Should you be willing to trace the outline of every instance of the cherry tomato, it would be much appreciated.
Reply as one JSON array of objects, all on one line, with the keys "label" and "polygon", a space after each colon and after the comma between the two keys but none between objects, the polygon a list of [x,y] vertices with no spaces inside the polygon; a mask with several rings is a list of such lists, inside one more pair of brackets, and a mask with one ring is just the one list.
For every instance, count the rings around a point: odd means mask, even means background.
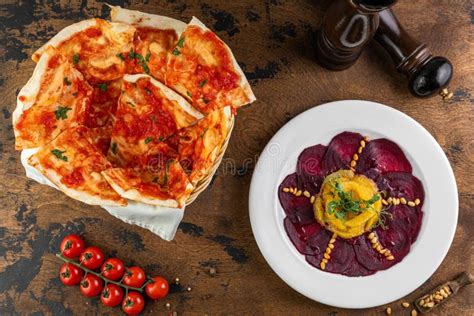
[{"label": "cherry tomato", "polygon": [[132,291],[128,293],[128,294],[124,299],[122,303],[122,310],[128,315],[137,315],[143,310],[145,303],[143,296],[139,293],[135,291]]},{"label": "cherry tomato", "polygon": [[83,270],[72,264],[64,263],[61,267],[59,271],[60,279],[63,284],[67,286],[71,286],[79,284],[82,278],[83,274]]},{"label": "cherry tomato", "polygon": [[101,292],[102,288],[102,279],[95,275],[91,274],[87,274],[81,282],[80,285],[80,289],[83,294],[88,297],[94,297],[98,295]]},{"label": "cherry tomato", "polygon": [[79,257],[79,256],[84,249],[85,246],[83,240],[78,236],[74,234],[70,234],[63,239],[60,246],[60,250],[61,252],[65,257],[73,259]]},{"label": "cherry tomato", "polygon": [[123,296],[123,291],[121,287],[114,284],[109,284],[107,285],[106,285],[101,294],[101,300],[104,305],[107,306],[113,307],[118,305],[122,302]]},{"label": "cherry tomato", "polygon": [[92,270],[99,268],[102,264],[104,260],[104,255],[100,248],[94,246],[86,248],[81,254],[80,257],[80,261],[83,266]]},{"label": "cherry tomato", "polygon": [[142,286],[145,281],[145,274],[144,270],[139,267],[128,267],[125,272],[125,276],[123,280],[124,284],[129,286],[138,288]]},{"label": "cherry tomato", "polygon": [[149,279],[149,283],[145,286],[145,291],[148,297],[154,300],[158,300],[164,298],[168,293],[169,289],[169,285],[166,279],[158,276],[153,278]]},{"label": "cherry tomato", "polygon": [[119,279],[123,276],[124,270],[124,265],[122,261],[120,259],[116,258],[108,258],[104,263],[101,268],[101,272],[103,276],[110,280],[114,281]]}]

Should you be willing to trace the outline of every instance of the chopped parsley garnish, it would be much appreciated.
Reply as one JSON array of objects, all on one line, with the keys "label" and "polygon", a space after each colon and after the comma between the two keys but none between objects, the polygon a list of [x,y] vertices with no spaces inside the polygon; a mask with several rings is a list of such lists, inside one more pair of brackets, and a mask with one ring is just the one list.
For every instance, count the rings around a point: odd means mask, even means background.
[{"label": "chopped parsley garnish", "polygon": [[113,154],[117,154],[117,145],[116,143],[112,143],[111,146],[111,150]]},{"label": "chopped parsley garnish", "polygon": [[131,106],[131,107],[135,108],[135,104],[129,101],[127,101],[126,104]]},{"label": "chopped parsley garnish", "polygon": [[145,61],[148,62],[149,62],[150,58],[151,58],[151,54],[152,53],[148,52],[145,57]]},{"label": "chopped parsley garnish", "polygon": [[205,86],[204,85],[209,81],[206,79],[202,81],[202,83],[201,81],[199,85],[201,88]]},{"label": "chopped parsley garnish", "polygon": [[191,99],[192,97],[192,93],[188,91],[186,91],[186,93]]},{"label": "chopped parsley garnish", "polygon": [[128,59],[131,60],[135,58],[135,54],[133,50],[134,49],[131,49],[128,55]]},{"label": "chopped parsley garnish", "polygon": [[146,144],[150,143],[153,139],[153,137],[147,137],[144,142]]},{"label": "chopped parsley garnish", "polygon": [[158,142],[160,142],[164,140],[164,138],[165,137],[161,136],[158,138]]},{"label": "chopped parsley garnish", "polygon": [[67,112],[71,110],[73,110],[72,109],[68,107],[58,106],[58,107],[55,111],[55,115],[57,120],[64,120],[68,118],[67,116]]},{"label": "chopped parsley garnish", "polygon": [[176,48],[174,48],[172,52],[173,55],[176,56],[180,55],[180,51]]},{"label": "chopped parsley garnish", "polygon": [[69,81],[68,77],[64,77],[63,81],[66,85],[70,86],[68,85],[71,85],[71,81]]},{"label": "chopped parsley garnish", "polygon": [[354,200],[352,193],[353,192],[347,193],[343,190],[342,186],[339,182],[335,182],[335,190],[337,194],[337,198],[329,202],[327,212],[330,214],[334,214],[337,219],[345,220],[347,215],[352,213],[356,215],[371,207],[376,202],[380,199],[380,195],[378,194],[373,195],[369,200]]},{"label": "chopped parsley garnish", "polygon": [[148,67],[146,58],[144,58],[141,54],[137,53],[134,53],[134,58],[137,59],[140,65],[145,72],[145,73],[149,74],[150,72],[149,67]]},{"label": "chopped parsley garnish", "polygon": [[177,47],[181,48],[185,47],[184,46],[185,37],[181,37],[178,41],[177,43]]},{"label": "chopped parsley garnish", "polygon": [[50,152],[60,160],[66,161],[67,163],[68,159],[66,155],[65,157],[64,153],[67,151],[62,151],[58,149],[54,149]]},{"label": "chopped parsley garnish", "polygon": [[167,185],[168,181],[168,178],[169,166],[173,161],[173,159],[171,159],[167,161],[165,167],[165,171],[163,180],[163,184],[166,185]]},{"label": "chopped parsley garnish", "polygon": [[97,85],[100,90],[100,91],[104,92],[107,91],[107,87],[108,88],[106,83],[101,83]]},{"label": "chopped parsley garnish", "polygon": [[121,54],[123,53],[119,53],[115,55],[123,61],[125,61],[125,57]]},{"label": "chopped parsley garnish", "polygon": [[80,55],[76,53],[76,54],[73,55],[73,64],[75,64],[75,65],[79,63],[80,59]]}]

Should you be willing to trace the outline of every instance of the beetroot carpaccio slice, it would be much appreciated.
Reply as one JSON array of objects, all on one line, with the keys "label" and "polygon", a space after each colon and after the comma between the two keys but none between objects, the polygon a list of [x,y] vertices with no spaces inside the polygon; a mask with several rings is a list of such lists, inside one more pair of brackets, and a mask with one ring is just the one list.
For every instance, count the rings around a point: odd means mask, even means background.
[{"label": "beetroot carpaccio slice", "polygon": [[365,148],[360,155],[358,163],[357,162],[356,172],[364,174],[373,169],[380,173],[393,172],[397,171],[411,173],[412,169],[411,165],[400,147],[394,142],[387,139],[377,139],[368,142]]},{"label": "beetroot carpaccio slice", "polygon": [[420,180],[411,174],[404,172],[391,172],[381,175],[377,180],[377,185],[379,190],[386,192],[387,197],[395,197],[399,198],[404,197],[408,201],[413,201],[418,198],[421,202],[419,206],[420,209],[422,205],[424,200],[424,191],[423,186]]},{"label": "beetroot carpaccio slice", "polygon": [[283,188],[298,187],[298,182],[296,172],[287,176],[280,185],[278,189],[278,194],[280,203],[283,208],[288,216],[295,216],[294,212],[304,213],[305,211],[312,212],[312,205],[307,197],[302,195],[298,197],[290,193],[283,192]]},{"label": "beetroot carpaccio slice", "polygon": [[306,148],[302,151],[298,158],[297,167],[296,172],[300,181],[299,182],[303,187],[304,189],[308,191],[312,194],[317,194],[319,191],[325,175],[322,168],[321,163],[323,157],[326,152],[326,146],[322,145],[317,145]]},{"label": "beetroot carpaccio slice", "polygon": [[324,173],[327,174],[343,169],[348,169],[353,156],[357,151],[360,145],[360,141],[364,138],[360,133],[346,132],[342,132],[334,137],[331,141],[329,145],[321,163]]},{"label": "beetroot carpaccio slice", "polygon": [[[384,224],[372,230],[377,234],[379,243],[385,248],[389,249],[395,260],[388,260],[386,256],[374,249],[368,237],[370,231],[351,239],[344,239],[337,237],[324,271],[354,277],[366,276],[389,268],[403,259],[409,252],[412,244],[419,234],[423,216],[422,208],[424,200],[424,190],[421,181],[411,174],[412,168],[404,153],[398,145],[388,139],[378,139],[368,142],[359,157],[355,173],[364,175],[374,180],[385,199],[391,198],[404,198],[408,202],[420,201],[417,206],[412,203],[392,205],[383,210]],[[304,255],[307,263],[321,270],[321,261],[333,233],[316,221],[310,198],[303,194],[297,197],[292,192],[284,192],[282,188],[296,188],[302,191],[306,190],[313,196],[318,195],[325,176],[342,169],[348,169],[355,153],[357,153],[363,136],[352,132],[344,132],[335,136],[327,147],[323,145],[311,146],[302,151],[298,158],[296,172],[287,176],[279,186],[278,197],[287,216],[284,220],[284,227],[292,243],[299,252]]]}]

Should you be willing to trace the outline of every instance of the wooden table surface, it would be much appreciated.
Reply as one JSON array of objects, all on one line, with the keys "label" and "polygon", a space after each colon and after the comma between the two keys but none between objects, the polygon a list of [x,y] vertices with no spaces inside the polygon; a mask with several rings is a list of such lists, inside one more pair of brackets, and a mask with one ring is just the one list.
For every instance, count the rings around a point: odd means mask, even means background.
[{"label": "wooden table surface", "polygon": [[[474,79],[473,2],[468,0],[400,1],[393,10],[412,35],[428,44],[434,53],[449,57],[456,71],[450,87],[455,97],[444,103],[441,98],[417,99],[409,94],[404,79],[394,71],[385,54],[373,43],[354,66],[345,72],[328,72],[314,62],[313,39],[329,1],[294,0],[194,1],[177,0],[153,4],[149,1],[107,1],[147,12],[165,15],[187,21],[194,15],[201,19],[221,36],[233,50],[250,81],[258,101],[240,111],[226,155],[227,164],[221,166],[211,186],[187,210],[173,242],[166,242],[145,229],[123,223],[100,208],[77,202],[54,190],[27,179],[14,146],[11,117],[18,91],[32,74],[34,63],[29,59],[32,53],[63,27],[86,18],[107,16],[109,10],[104,4],[93,1],[24,1],[2,0],[0,8],[0,58],[2,70],[0,74],[0,206],[0,314],[79,314],[119,313],[119,309],[105,308],[98,300],[82,297],[77,287],[67,288],[58,281],[57,274],[60,263],[54,255],[62,238],[72,232],[83,235],[87,243],[101,246],[107,253],[124,259],[126,263],[142,265],[151,274],[162,274],[170,279],[181,278],[181,286],[175,286],[166,301],[147,303],[145,313],[166,314],[165,302],[171,302],[171,311],[189,314],[253,314],[376,315],[385,313],[383,306],[367,310],[345,310],[323,305],[306,298],[290,288],[271,270],[258,249],[252,234],[248,214],[248,191],[255,160],[273,134],[295,115],[325,102],[346,99],[362,99],[384,103],[408,114],[422,124],[438,141],[452,164],[458,185],[460,205],[459,221],[454,241],[448,255],[433,276],[415,292],[391,305],[396,315],[407,315],[410,311],[399,306],[402,301],[409,301],[462,271],[473,269],[474,231],[473,165]],[[474,315],[474,286],[469,286],[436,310],[433,315]],[[218,270],[215,276],[209,276],[210,266]],[[185,291],[189,284],[193,291]]]}]

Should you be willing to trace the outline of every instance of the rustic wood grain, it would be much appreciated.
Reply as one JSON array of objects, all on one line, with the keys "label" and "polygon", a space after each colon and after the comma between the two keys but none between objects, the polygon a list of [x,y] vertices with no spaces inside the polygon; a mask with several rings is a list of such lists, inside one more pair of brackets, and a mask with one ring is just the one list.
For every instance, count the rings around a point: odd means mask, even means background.
[{"label": "rustic wood grain", "polygon": [[[474,13],[471,0],[437,0],[401,1],[394,9],[407,30],[430,46],[436,54],[447,56],[454,65],[455,73],[451,86],[455,97],[446,103],[439,98],[416,99],[411,96],[401,75],[395,73],[387,57],[375,44],[371,44],[353,68],[343,72],[327,72],[314,62],[312,43],[328,1],[294,0],[190,1],[178,0],[154,3],[150,1],[107,1],[135,9],[166,15],[188,21],[194,14],[216,31],[231,47],[250,80],[258,100],[255,104],[240,111],[224,163],[210,187],[188,209],[174,241],[164,242],[147,230],[125,224],[98,207],[87,206],[26,178],[15,150],[11,119],[17,93],[32,74],[35,65],[29,58],[34,51],[63,27],[86,18],[107,16],[109,10],[102,3],[91,1],[24,1],[2,0],[0,8],[0,59],[2,70],[0,74],[0,158],[0,314],[52,314],[56,315],[118,313],[118,309],[104,308],[97,299],[90,300],[81,296],[77,287],[65,288],[56,277],[60,263],[54,256],[61,238],[71,232],[82,234],[87,243],[99,245],[109,254],[121,257],[129,264],[135,263],[145,267],[150,274],[162,274],[170,279],[181,278],[181,285],[172,287],[172,294],[165,300],[172,304],[172,311],[189,314],[248,314],[383,315],[384,307],[356,311],[339,309],[311,301],[291,289],[273,273],[258,250],[252,234],[248,216],[248,191],[255,160],[271,136],[286,122],[299,113],[323,102],[346,99],[365,99],[383,103],[407,113],[428,129],[442,146],[453,167],[459,189],[460,205],[459,223],[453,244],[445,260],[433,276],[415,292],[391,305],[396,315],[408,315],[410,310],[401,308],[401,301],[411,301],[424,292],[465,270],[473,270],[474,207],[472,167],[474,163],[474,101],[473,92],[474,53],[473,35]],[[474,288],[470,285],[435,311],[432,315],[474,315]],[[165,301],[147,304],[145,313],[166,314]],[[208,272],[210,267],[216,268],[217,274],[212,278]]]}]

